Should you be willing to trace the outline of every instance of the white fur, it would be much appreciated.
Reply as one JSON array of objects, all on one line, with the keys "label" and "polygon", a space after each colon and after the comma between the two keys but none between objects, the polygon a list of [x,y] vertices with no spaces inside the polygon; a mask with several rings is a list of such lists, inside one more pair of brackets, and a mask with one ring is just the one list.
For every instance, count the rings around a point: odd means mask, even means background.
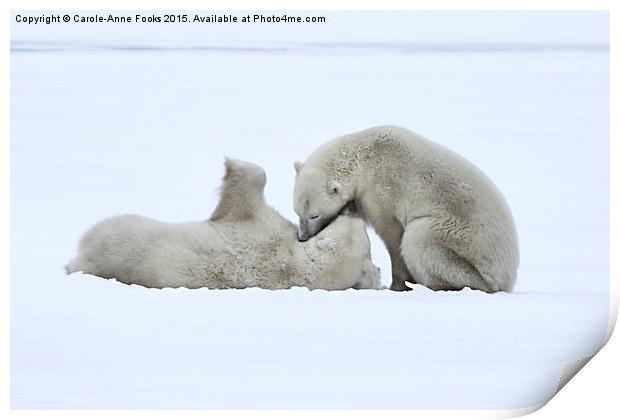
[{"label": "white fur", "polygon": [[128,215],[110,218],[99,223],[87,232],[80,243],[78,256],[67,266],[67,272],[79,271],[107,278],[114,278],[128,284],[139,284],[147,287],[234,288],[256,287],[275,289],[303,286],[313,289],[337,290],[351,288],[379,288],[379,270],[371,263],[369,242],[362,220],[343,215],[314,239],[305,243],[297,242],[296,227],[265,203],[263,194],[266,178],[263,169],[251,163],[227,159],[220,201],[209,221],[177,224],[163,223],[140,216]]},{"label": "white fur", "polygon": [[381,126],[337,138],[325,144],[313,153],[305,163],[294,165],[297,172],[294,203],[296,212],[300,217],[300,237],[306,238],[315,234],[348,204],[354,203],[359,215],[372,225],[384,242],[391,257],[393,278],[391,289],[406,290],[405,281],[419,283],[433,289],[460,289],[467,287],[491,292],[512,290],[516,277],[519,258],[517,236],[510,209],[501,194],[489,179],[478,169],[459,155],[404,128],[389,126]]}]

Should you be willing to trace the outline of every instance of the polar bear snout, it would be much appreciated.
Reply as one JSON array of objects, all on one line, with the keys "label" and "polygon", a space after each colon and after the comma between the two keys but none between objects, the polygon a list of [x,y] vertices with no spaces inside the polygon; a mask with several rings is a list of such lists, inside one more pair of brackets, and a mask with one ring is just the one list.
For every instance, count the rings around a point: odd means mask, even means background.
[{"label": "polar bear snout", "polygon": [[311,236],[309,233],[308,226],[308,221],[306,220],[300,219],[299,223],[298,232],[298,237],[299,241],[304,242],[308,240]]},{"label": "polar bear snout", "polygon": [[299,226],[298,231],[298,237],[299,241],[304,242],[310,238],[315,236],[335,219],[335,217],[330,218],[326,218],[322,217],[318,214],[315,214],[310,217],[311,218],[305,219],[300,218]]},{"label": "polar bear snout", "polygon": [[298,237],[299,241],[304,242],[320,233],[342,214],[350,214],[345,212],[346,209],[350,209],[347,203],[342,209],[332,216],[326,217],[316,213],[313,214],[307,219],[300,218],[298,232]]}]

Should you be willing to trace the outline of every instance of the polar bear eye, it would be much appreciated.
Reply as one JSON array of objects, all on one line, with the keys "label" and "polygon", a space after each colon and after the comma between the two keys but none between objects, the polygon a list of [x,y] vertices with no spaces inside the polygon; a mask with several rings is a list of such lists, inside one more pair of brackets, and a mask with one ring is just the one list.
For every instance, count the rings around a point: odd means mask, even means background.
[{"label": "polar bear eye", "polygon": [[311,215],[309,219],[311,220],[315,220],[319,218],[319,214],[318,214],[314,213],[316,214]]}]

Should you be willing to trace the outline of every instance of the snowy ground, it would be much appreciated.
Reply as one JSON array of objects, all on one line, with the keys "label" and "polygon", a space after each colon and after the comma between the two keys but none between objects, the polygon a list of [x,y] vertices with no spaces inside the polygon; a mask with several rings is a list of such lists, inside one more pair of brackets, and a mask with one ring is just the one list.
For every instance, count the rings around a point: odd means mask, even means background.
[{"label": "snowy ground", "polygon": [[[118,49],[118,44],[21,42],[14,38],[11,57],[12,164],[11,353],[12,408],[519,408],[544,402],[554,394],[562,362],[583,358],[599,349],[607,327],[609,273],[608,52],[596,46],[525,48],[516,43],[504,48],[450,46],[439,50],[397,44],[381,46],[261,43],[258,50],[232,44],[223,49],[157,49]],[[520,238],[522,260],[515,292],[490,295],[471,291],[434,293],[419,286],[409,293],[382,291],[310,292],[306,290],[270,291],[149,290],[78,274],[65,277],[62,267],[74,254],[80,235],[96,221],[115,214],[135,213],[170,222],[206,219],[215,205],[224,155],[249,160],[263,166],[268,174],[267,200],[292,221],[293,164],[331,137],[379,124],[404,125],[455,150],[483,169],[503,191],[513,210]],[[390,284],[388,254],[373,233],[373,258],[382,269],[383,283]]]}]

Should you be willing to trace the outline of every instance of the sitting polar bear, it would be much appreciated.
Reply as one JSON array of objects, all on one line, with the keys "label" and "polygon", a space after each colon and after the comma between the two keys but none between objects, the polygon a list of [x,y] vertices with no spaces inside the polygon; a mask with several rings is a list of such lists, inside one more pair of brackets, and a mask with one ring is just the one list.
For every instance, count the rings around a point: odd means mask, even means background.
[{"label": "sitting polar bear", "polygon": [[512,290],[516,277],[519,258],[517,235],[510,209],[499,191],[479,169],[455,153],[404,128],[389,126],[382,126],[343,136],[328,142],[313,153],[303,165],[297,162],[295,166],[297,173],[294,196],[294,208],[300,219],[299,240],[307,240],[328,225],[346,208],[352,207],[372,226],[383,240],[391,257],[393,290],[407,290],[406,281],[421,284],[435,290],[457,290],[466,287],[491,292]]},{"label": "sitting polar bear", "polygon": [[215,289],[257,287],[269,289],[282,289],[294,286],[304,286],[310,289],[340,290],[350,288],[380,288],[379,269],[371,263],[369,240],[362,219],[342,215],[328,228],[311,241],[303,243],[297,241],[296,227],[265,203],[263,195],[266,178],[263,169],[251,163],[228,159],[224,162],[226,170],[219,203],[208,221],[176,224],[164,223],[136,215],[119,216],[102,221],[87,232],[80,242],[78,255],[66,268],[68,273],[79,271],[106,278],[115,278],[124,283],[159,288],[165,287],[210,288]]}]

